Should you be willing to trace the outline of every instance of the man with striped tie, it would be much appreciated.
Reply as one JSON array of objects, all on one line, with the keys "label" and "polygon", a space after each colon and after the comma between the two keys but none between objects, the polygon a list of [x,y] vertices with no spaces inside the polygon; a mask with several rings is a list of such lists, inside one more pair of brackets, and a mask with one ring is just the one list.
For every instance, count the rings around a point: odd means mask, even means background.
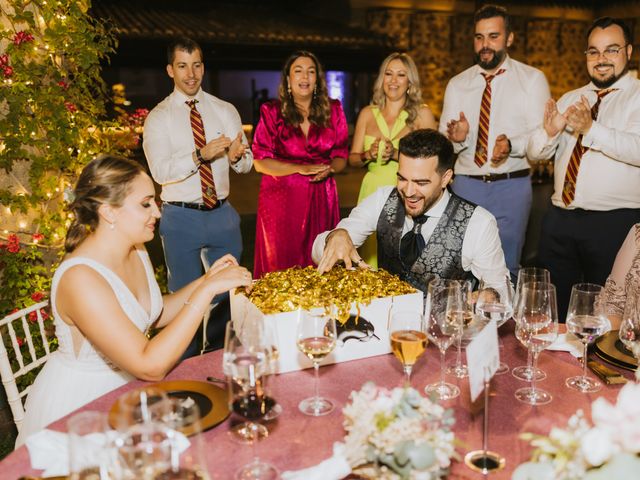
[{"label": "man with striped tie", "polygon": [[474,46],[476,64],[451,79],[445,93],[440,129],[453,142],[458,155],[452,189],[458,195],[489,210],[496,217],[506,262],[513,277],[517,274],[532,200],[532,194],[526,150],[528,136],[540,125],[544,102],[550,97],[548,82],[541,71],[510,58],[507,52],[514,38],[506,8],[486,4],[475,13]]},{"label": "man with striped tie", "polygon": [[[239,215],[227,200],[229,192],[229,167],[238,173],[248,173],[252,166],[253,158],[242,130],[240,117],[235,107],[201,90],[204,73],[202,48],[190,38],[180,38],[171,43],[167,50],[168,61],[167,72],[174,82],[174,91],[151,111],[145,123],[143,146],[152,176],[162,188],[161,197],[163,204],[159,231],[162,239],[168,272],[168,285],[173,293],[203,274],[203,261],[210,265],[228,252],[239,260],[242,250]],[[195,338],[188,350],[188,354],[196,353],[199,349]]]},{"label": "man with striped tie", "polygon": [[591,82],[583,87],[564,94],[557,103],[549,99],[545,108],[543,124],[530,138],[528,148],[529,157],[534,160],[549,158],[555,151],[554,190],[551,200],[553,205],[543,220],[539,257],[540,263],[551,271],[551,281],[557,286],[558,312],[562,319],[566,314],[572,285],[579,282],[589,282],[603,285],[612,267],[616,254],[632,225],[640,221],[640,82],[628,71],[632,50],[632,37],[628,26],[619,19],[604,16],[593,23],[587,34],[586,65]]}]

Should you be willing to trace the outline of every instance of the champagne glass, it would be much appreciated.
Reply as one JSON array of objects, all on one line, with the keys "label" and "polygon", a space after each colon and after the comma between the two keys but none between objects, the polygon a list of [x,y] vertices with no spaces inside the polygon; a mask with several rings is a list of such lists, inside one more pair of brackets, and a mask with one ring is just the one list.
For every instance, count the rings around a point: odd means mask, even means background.
[{"label": "champagne glass", "polygon": [[268,394],[266,401],[268,405],[271,405],[263,419],[267,421],[273,420],[281,414],[283,410],[282,406],[272,398],[273,393],[272,380],[274,375],[278,372],[279,360],[279,352],[276,331],[275,327],[267,328],[265,325],[263,335],[263,342],[266,347],[266,359],[267,361],[265,375],[263,381],[265,386],[265,390]]},{"label": "champagne glass", "polygon": [[299,408],[302,413],[312,416],[323,416],[334,410],[334,404],[329,400],[319,396],[319,366],[321,361],[335,349],[337,335],[335,317],[328,312],[316,313],[300,310],[297,325],[297,345],[299,350],[313,362],[315,381],[315,393],[313,397],[306,398],[300,402]]},{"label": "champagne glass", "polygon": [[[516,327],[516,334],[519,340],[530,348],[532,352],[532,367],[536,369],[539,353],[552,344],[557,337],[558,329],[557,303],[555,286],[549,283],[535,282],[530,282],[523,285],[517,313],[519,321]],[[533,405],[540,405],[548,403],[552,400],[551,394],[535,387],[536,378],[533,376],[530,387],[518,389],[515,393],[516,399],[525,403]]]},{"label": "champagne glass", "polygon": [[587,353],[588,345],[601,335],[610,327],[610,323],[606,315],[603,307],[599,304],[598,299],[602,290],[602,286],[589,283],[579,283],[572,287],[566,321],[567,329],[583,342],[583,368],[582,375],[568,378],[565,383],[568,387],[584,393],[591,393],[599,391],[603,385],[593,378],[587,376]]},{"label": "champagne glass", "polygon": [[626,297],[625,307],[619,331],[619,338],[626,348],[629,349],[640,366],[640,291],[631,288]]},{"label": "champagne glass", "polygon": [[447,321],[451,324],[457,326],[456,343],[457,348],[455,364],[451,366],[447,369],[447,373],[458,378],[464,378],[468,376],[468,367],[463,363],[462,356],[462,341],[465,333],[474,320],[473,307],[471,291],[471,282],[464,280],[443,280],[449,283],[454,288],[458,288],[459,294],[453,296],[447,307]]},{"label": "champagne glass", "polygon": [[[505,275],[501,282],[494,285],[481,280],[479,287],[475,308],[476,317],[483,325],[487,324],[492,320],[496,322],[497,328],[501,327],[507,320],[513,316],[513,291],[511,283],[510,275]],[[503,374],[509,372],[509,366],[501,361],[496,374]],[[501,339],[499,337],[499,347],[503,348]]]},{"label": "champagne glass", "polygon": [[445,359],[446,351],[455,340],[459,329],[456,325],[451,324],[447,319],[447,312],[449,308],[449,304],[455,296],[459,294],[459,289],[450,285],[439,279],[435,279],[430,282],[427,291],[427,304],[425,310],[425,314],[428,325],[428,338],[438,347],[440,354],[440,381],[429,385],[425,389],[425,393],[429,395],[435,395],[439,400],[443,401],[455,398],[460,394],[459,388],[452,384],[445,382]]},{"label": "champagne glass", "polygon": [[[517,313],[523,285],[529,282],[537,282],[550,283],[550,272],[546,269],[535,267],[526,267],[519,270],[514,298],[514,319],[518,325],[519,318]],[[515,367],[511,372],[514,377],[524,381],[530,382],[535,374],[535,380],[540,381],[546,379],[546,373],[539,369],[533,370],[532,366],[532,351],[527,347],[527,365]]]},{"label": "champagne glass", "polygon": [[405,386],[410,386],[410,378],[413,366],[419,357],[424,353],[427,343],[427,338],[423,315],[418,311],[400,310],[402,311],[392,311],[389,332],[391,348],[393,353],[403,366]]}]

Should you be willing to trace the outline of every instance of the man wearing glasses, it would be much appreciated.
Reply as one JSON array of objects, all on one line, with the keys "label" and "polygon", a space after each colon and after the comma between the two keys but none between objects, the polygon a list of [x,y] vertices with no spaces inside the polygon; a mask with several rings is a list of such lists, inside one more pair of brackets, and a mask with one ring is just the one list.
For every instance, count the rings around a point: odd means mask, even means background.
[{"label": "man wearing glasses", "polygon": [[539,126],[545,102],[551,97],[545,75],[539,70],[510,58],[507,52],[514,39],[507,10],[500,6],[485,5],[475,13],[474,41],[475,65],[462,72],[451,79],[445,93],[440,129],[453,143],[458,155],[452,189],[456,194],[489,210],[497,219],[500,237],[507,265],[514,279],[518,271],[532,199],[532,190],[529,173],[529,165],[525,154],[529,135]]},{"label": "man wearing glasses", "polygon": [[565,317],[572,284],[585,281],[603,285],[612,266],[617,252],[631,226],[640,220],[640,82],[627,71],[632,52],[630,29],[621,20],[603,16],[594,22],[587,34],[586,65],[591,82],[585,86],[567,93],[557,103],[551,99],[546,103],[542,126],[530,138],[527,150],[530,159],[538,160],[548,158],[555,152],[554,193],[551,199],[553,204],[543,221],[539,258],[542,265],[550,270],[551,280],[557,287],[559,316]]}]

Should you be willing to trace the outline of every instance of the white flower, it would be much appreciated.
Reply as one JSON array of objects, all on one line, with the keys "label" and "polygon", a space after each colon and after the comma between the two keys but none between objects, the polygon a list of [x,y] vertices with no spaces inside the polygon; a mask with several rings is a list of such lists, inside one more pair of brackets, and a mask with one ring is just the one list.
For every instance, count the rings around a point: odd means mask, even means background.
[{"label": "white flower", "polygon": [[589,464],[593,466],[599,466],[611,459],[613,455],[617,453],[619,449],[612,438],[611,433],[608,429],[602,429],[598,427],[594,427],[582,436],[580,448],[582,454]]}]

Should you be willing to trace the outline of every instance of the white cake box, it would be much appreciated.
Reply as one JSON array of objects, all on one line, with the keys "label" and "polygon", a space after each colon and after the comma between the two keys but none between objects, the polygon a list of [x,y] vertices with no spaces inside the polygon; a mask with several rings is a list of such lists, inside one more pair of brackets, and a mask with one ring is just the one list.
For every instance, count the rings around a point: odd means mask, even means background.
[{"label": "white cake box", "polygon": [[[423,312],[423,295],[420,290],[410,294],[374,299],[367,305],[353,303],[351,307],[351,317],[344,327],[337,321],[338,339],[335,350],[322,361],[322,365],[341,362],[390,353],[388,326],[392,310],[406,310]],[[242,293],[232,292],[230,296],[231,318],[236,329],[241,330],[243,322],[263,321],[279,351],[277,372],[282,373],[309,368],[313,366],[312,362],[298,350],[296,342],[297,322],[302,310],[271,314],[265,314]],[[323,308],[311,309],[311,313],[324,312]],[[357,326],[355,320],[358,315]]]}]

